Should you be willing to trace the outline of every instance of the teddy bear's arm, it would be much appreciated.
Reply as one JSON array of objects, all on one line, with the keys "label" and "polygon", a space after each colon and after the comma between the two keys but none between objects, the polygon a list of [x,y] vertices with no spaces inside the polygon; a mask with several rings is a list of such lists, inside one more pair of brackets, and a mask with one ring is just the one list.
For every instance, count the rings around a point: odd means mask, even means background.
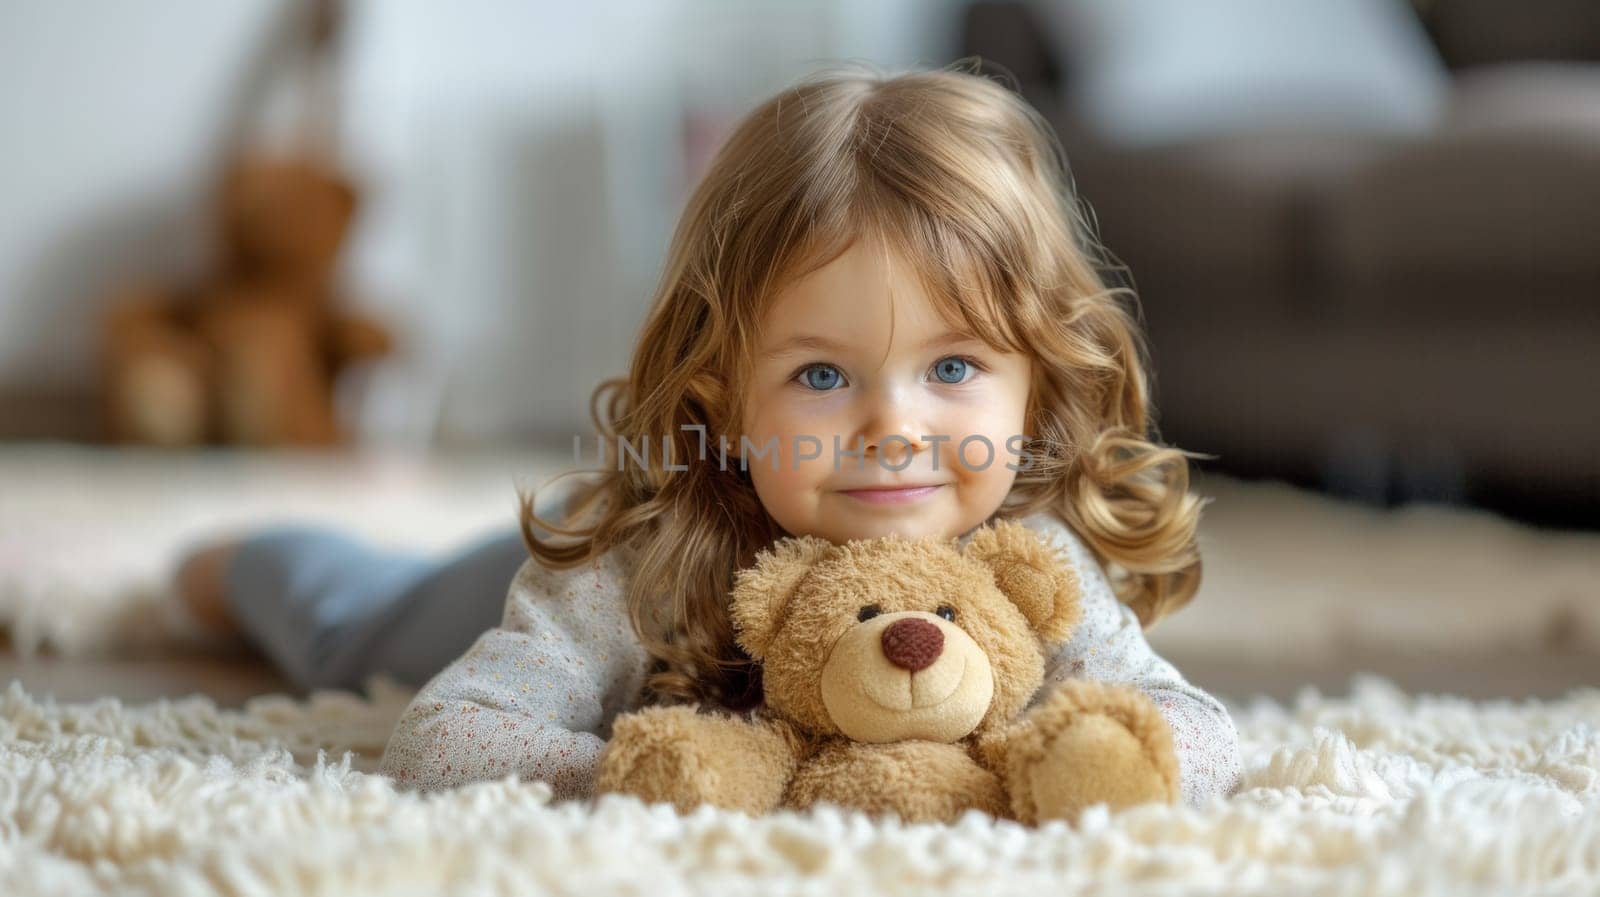
[{"label": "teddy bear's arm", "polygon": [[1046,678],[1034,701],[1040,704],[1055,688],[1078,679],[1133,687],[1148,697],[1171,726],[1174,752],[1178,761],[1182,799],[1191,806],[1199,806],[1214,796],[1231,794],[1239,782],[1242,764],[1237,730],[1225,706],[1214,696],[1188,682],[1176,668],[1152,649],[1133,610],[1117,599],[1100,566],[1082,540],[1054,515],[1038,514],[1023,522],[1054,538],[1076,570],[1081,588],[1081,620],[1068,641],[1048,648]]},{"label": "teddy bear's arm", "polygon": [[774,718],[747,718],[720,711],[702,712],[692,705],[650,707],[616,718],[611,739],[599,758],[595,793],[627,793],[649,802],[671,802],[683,813],[703,804],[754,814],[766,813],[778,808],[808,744],[788,722]]},{"label": "teddy bear's arm", "polygon": [[1057,686],[1013,724],[976,739],[972,752],[975,759],[999,778],[1015,818],[1031,825],[1053,819],[1074,820],[1083,808],[1101,802],[1117,808],[1148,802],[1174,802],[1179,794],[1178,770],[1169,727],[1147,695],[1127,686],[1079,680]]}]

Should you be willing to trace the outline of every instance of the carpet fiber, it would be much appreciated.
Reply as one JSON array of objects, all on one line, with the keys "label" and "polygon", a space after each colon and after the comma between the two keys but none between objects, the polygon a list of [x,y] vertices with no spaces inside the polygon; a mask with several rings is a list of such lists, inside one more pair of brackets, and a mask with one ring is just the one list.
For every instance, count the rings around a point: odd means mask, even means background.
[{"label": "carpet fiber", "polygon": [[[1241,791],[1202,810],[1150,806],[1032,830],[971,815],[957,826],[905,826],[827,810],[755,819],[705,810],[686,816],[626,799],[552,805],[544,784],[503,779],[422,798],[370,773],[410,690],[384,678],[370,679],[364,693],[318,692],[306,700],[267,694],[229,710],[200,695],[141,704],[105,698],[61,704],[12,681],[0,695],[0,894],[775,894],[1250,893],[1347,894],[1600,893],[1600,689],[1584,688],[1544,701],[1482,703],[1406,694],[1385,678],[1357,676],[1337,699],[1305,688],[1290,703],[1229,704],[1241,731],[1246,769]],[[166,655],[187,636],[164,578],[179,545],[272,518],[328,522],[394,545],[435,552],[510,521],[512,487],[563,467],[563,458],[500,459],[449,468],[422,461],[89,452],[53,447],[0,453],[0,625],[18,656]],[[1297,495],[1233,487],[1212,519],[1209,614],[1185,613],[1197,643],[1290,653],[1336,650],[1359,635],[1413,647],[1443,641],[1481,652],[1497,644],[1595,643],[1596,537],[1546,537],[1451,513],[1380,516],[1330,508]],[[1301,521],[1300,542],[1343,563],[1293,562],[1284,521]],[[1276,561],[1283,570],[1253,581],[1244,576]]]},{"label": "carpet fiber", "polygon": [[1111,814],[1092,810],[1076,830],[1059,823],[1033,830],[971,814],[954,826],[907,826],[830,810],[755,818],[703,809],[687,816],[625,798],[552,804],[546,786],[509,777],[427,797],[402,792],[369,771],[410,691],[380,677],[368,681],[367,695],[321,691],[302,702],[269,695],[228,711],[199,696],[130,707],[110,698],[75,705],[36,699],[13,681],[0,703],[0,893],[174,894],[707,893],[1061,894],[1074,892],[1383,894],[1594,893],[1600,885],[1600,689],[1577,690],[1555,701],[1471,703],[1444,697],[1408,697],[1380,678],[1355,677],[1349,698],[1328,698],[1306,689],[1290,707],[1263,700],[1234,709],[1243,738],[1247,772],[1240,792],[1203,810],[1149,806]]}]

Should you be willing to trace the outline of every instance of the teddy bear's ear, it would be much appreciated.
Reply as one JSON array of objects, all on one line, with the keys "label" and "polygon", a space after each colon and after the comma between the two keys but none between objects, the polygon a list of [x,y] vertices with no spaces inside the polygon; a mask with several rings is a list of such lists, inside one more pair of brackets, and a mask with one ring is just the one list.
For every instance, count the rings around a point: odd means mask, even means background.
[{"label": "teddy bear's ear", "polygon": [[815,536],[784,537],[759,552],[753,565],[737,572],[730,602],[730,612],[737,642],[753,660],[761,660],[781,618],[784,608],[805,575],[835,547],[831,542]]},{"label": "teddy bear's ear", "polygon": [[998,587],[1021,611],[1041,637],[1050,642],[1065,641],[1078,622],[1081,613],[1079,583],[1071,564],[1042,537],[1019,522],[1001,518],[974,534],[962,553],[987,565],[992,571]]}]

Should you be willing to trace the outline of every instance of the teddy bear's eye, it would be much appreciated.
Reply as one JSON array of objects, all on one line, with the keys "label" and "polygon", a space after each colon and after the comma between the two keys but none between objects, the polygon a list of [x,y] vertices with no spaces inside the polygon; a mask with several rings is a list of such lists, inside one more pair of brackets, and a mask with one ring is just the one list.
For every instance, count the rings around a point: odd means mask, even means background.
[{"label": "teddy bear's eye", "polygon": [[861,607],[858,613],[858,620],[864,622],[876,616],[880,613],[880,607],[874,603]]},{"label": "teddy bear's eye", "polygon": [[951,606],[947,604],[938,607],[936,611],[936,615],[950,622],[954,622],[956,615],[955,609]]}]

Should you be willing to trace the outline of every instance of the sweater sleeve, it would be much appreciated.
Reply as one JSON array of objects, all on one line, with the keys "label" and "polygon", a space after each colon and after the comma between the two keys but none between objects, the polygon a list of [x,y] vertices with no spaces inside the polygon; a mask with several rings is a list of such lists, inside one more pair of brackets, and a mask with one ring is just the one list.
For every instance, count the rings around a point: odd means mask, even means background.
[{"label": "sweater sleeve", "polygon": [[1077,535],[1056,516],[1047,512],[1023,519],[1022,523],[1051,538],[1077,571],[1082,594],[1082,620],[1070,639],[1057,646],[1047,661],[1046,686],[1076,677],[1130,685],[1146,693],[1156,704],[1173,731],[1184,803],[1198,807],[1214,796],[1227,796],[1237,787],[1242,769],[1238,734],[1228,711],[1218,699],[1186,681],[1179,671],[1149,646],[1134,610],[1117,599],[1097,559]]},{"label": "sweater sleeve", "polygon": [[628,566],[625,548],[616,548],[585,565],[552,572],[530,558],[511,584],[501,624],[483,633],[465,653],[426,683],[412,699],[388,741],[378,772],[424,792],[517,773],[524,779],[548,781],[557,799],[582,799],[592,794],[595,766],[616,714],[637,706],[649,658],[634,634],[625,607]]}]

